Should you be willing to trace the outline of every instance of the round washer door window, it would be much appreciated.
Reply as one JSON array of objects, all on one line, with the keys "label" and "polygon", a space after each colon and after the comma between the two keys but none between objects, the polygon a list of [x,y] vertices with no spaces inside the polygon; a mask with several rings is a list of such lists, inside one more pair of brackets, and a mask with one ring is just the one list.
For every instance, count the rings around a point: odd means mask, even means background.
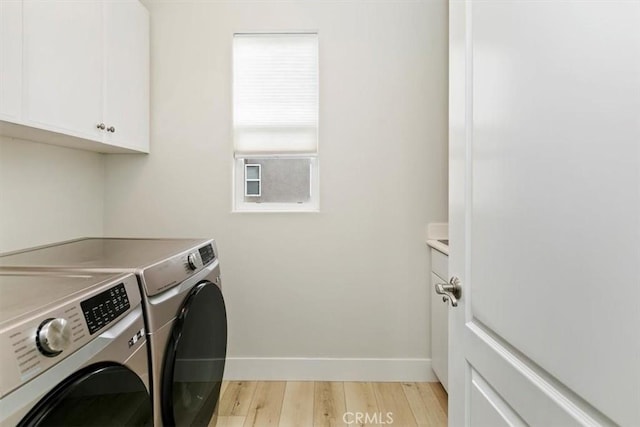
[{"label": "round washer door window", "polygon": [[205,281],[194,287],[185,300],[174,325],[165,356],[162,383],[162,415],[164,426],[207,426],[215,411],[218,403],[225,362],[227,341],[227,324],[225,304],[220,289],[213,283]]},{"label": "round washer door window", "polygon": [[141,378],[125,366],[107,363],[90,366],[70,376],[44,397],[17,426],[102,426],[153,426],[153,420],[150,396]]}]

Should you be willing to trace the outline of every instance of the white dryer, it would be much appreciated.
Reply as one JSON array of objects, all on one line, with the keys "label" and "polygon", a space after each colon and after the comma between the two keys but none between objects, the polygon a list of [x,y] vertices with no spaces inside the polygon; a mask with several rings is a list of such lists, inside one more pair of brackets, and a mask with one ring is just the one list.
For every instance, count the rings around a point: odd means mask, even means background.
[{"label": "white dryer", "polygon": [[152,418],[147,349],[140,294],[135,276],[128,274],[56,276],[5,272],[0,273],[0,386],[0,426],[152,426]]},{"label": "white dryer", "polygon": [[126,272],[136,274],[142,294],[148,340],[154,420],[155,426],[206,426],[217,421],[217,408],[225,363],[227,340],[227,322],[225,305],[221,290],[220,269],[215,242],[211,239],[158,239],[86,238],[27,250],[0,256],[0,269],[5,268],[47,271],[88,272]]}]

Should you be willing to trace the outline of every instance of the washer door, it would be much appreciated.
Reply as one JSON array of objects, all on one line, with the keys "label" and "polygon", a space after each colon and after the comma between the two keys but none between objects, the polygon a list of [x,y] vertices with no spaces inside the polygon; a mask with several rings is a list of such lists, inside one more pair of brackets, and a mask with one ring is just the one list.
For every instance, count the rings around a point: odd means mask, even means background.
[{"label": "washer door", "polygon": [[225,304],[220,289],[212,282],[204,281],[193,288],[186,298],[175,322],[165,355],[162,382],[162,418],[165,426],[207,426],[217,407],[225,363],[227,340],[227,324]]},{"label": "washer door", "polygon": [[17,426],[153,426],[153,421],[150,395],[140,377],[125,366],[109,363],[90,366],[70,376],[44,397]]}]

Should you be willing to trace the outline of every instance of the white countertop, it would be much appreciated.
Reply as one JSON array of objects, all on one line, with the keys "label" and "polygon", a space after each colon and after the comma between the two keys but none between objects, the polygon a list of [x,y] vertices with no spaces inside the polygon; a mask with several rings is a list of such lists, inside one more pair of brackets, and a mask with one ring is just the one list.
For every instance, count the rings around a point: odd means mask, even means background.
[{"label": "white countertop", "polygon": [[439,241],[442,240],[448,240],[448,223],[431,223],[427,225],[426,234],[426,242],[428,246],[448,256],[449,254],[449,245]]},{"label": "white countertop", "polygon": [[443,243],[438,240],[432,239],[428,239],[426,242],[428,246],[448,256],[449,254],[449,247],[448,245]]}]

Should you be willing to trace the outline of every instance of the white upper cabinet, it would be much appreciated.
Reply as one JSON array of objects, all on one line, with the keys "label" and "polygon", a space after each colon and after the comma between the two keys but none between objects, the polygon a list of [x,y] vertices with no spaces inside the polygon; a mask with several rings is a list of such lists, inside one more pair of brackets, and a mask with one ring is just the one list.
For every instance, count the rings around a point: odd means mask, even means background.
[{"label": "white upper cabinet", "polygon": [[103,44],[101,27],[103,27],[103,6],[100,2],[34,1],[24,1],[24,50],[24,97],[25,121],[35,126],[78,137],[97,140],[101,139],[102,133],[97,127],[103,116],[102,100],[103,86]]},{"label": "white upper cabinet", "polygon": [[55,0],[45,2],[32,0],[8,1],[3,0],[0,32],[2,39],[0,92],[7,101],[0,104],[0,133],[16,137],[101,152],[149,152],[149,20],[147,10],[137,0],[72,2]]},{"label": "white upper cabinet", "polygon": [[10,119],[14,120],[20,117],[22,109],[22,15],[22,2],[19,0],[2,0],[0,3],[0,119]]},{"label": "white upper cabinet", "polygon": [[149,146],[149,28],[148,13],[144,6],[137,1],[120,2],[106,2],[105,14],[106,38],[105,47],[106,51],[105,76],[104,120],[107,127],[106,141],[110,144],[148,152]]}]

